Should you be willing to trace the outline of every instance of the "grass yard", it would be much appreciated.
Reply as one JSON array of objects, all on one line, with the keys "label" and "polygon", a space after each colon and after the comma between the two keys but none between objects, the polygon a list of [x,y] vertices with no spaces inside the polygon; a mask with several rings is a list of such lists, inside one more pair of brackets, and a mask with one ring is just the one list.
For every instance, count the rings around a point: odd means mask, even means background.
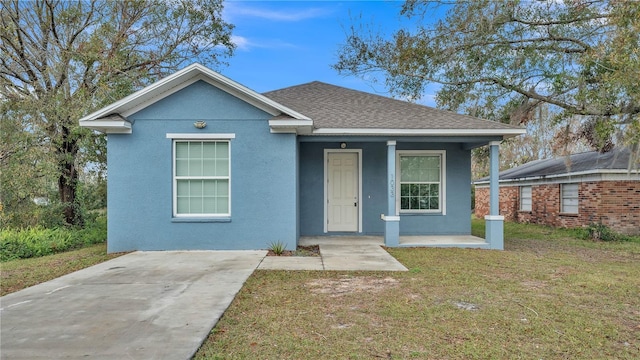
[{"label": "grass yard", "polygon": [[[640,359],[640,237],[627,242],[598,242],[580,239],[578,231],[555,229],[532,225],[505,223],[506,251],[459,249],[388,249],[411,271],[402,273],[388,272],[317,272],[255,271],[196,355],[194,359],[325,359],[505,359]],[[99,244],[72,251],[36,258],[0,262],[0,294],[4,295],[113,258],[122,254],[106,254],[106,244]],[[472,232],[480,237],[484,234],[484,223],[474,219]]]},{"label": "grass yard", "polygon": [[[640,242],[608,243],[577,239],[575,230],[557,230],[532,225],[506,224],[506,251],[459,249],[388,249],[411,271],[402,273],[378,272],[315,272],[255,271],[196,355],[194,359],[461,359],[640,359]],[[484,230],[481,221],[474,221],[473,234],[482,235]]]},{"label": "grass yard", "polygon": [[102,262],[123,255],[121,254],[106,254],[106,243],[102,243],[85,247],[81,249],[35,258],[12,260],[0,263],[0,296],[20,290],[58,277]]}]

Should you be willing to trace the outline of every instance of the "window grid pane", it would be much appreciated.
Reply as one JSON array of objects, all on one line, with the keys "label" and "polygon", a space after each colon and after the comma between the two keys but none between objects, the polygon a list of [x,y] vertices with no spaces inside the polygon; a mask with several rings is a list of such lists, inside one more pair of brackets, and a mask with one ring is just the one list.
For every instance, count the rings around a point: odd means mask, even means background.
[{"label": "window grid pane", "polygon": [[175,192],[176,196],[175,205],[177,215],[222,215],[229,214],[229,141],[175,141]]},{"label": "window grid pane", "polygon": [[400,155],[400,210],[415,210],[420,211],[440,209],[440,167],[441,157],[438,155]]},{"label": "window grid pane", "polygon": [[578,184],[561,184],[561,213],[577,214],[579,211],[579,189]]},{"label": "window grid pane", "polygon": [[523,211],[531,211],[532,209],[532,190],[531,186],[522,186],[524,187],[520,187],[520,210]]}]

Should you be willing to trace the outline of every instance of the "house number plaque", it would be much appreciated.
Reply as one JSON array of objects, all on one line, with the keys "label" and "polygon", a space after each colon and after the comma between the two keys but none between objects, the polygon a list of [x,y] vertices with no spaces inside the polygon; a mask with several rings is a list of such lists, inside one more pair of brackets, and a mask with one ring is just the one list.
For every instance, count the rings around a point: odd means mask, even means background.
[{"label": "house number plaque", "polygon": [[390,180],[389,182],[390,186],[389,191],[390,197],[395,197],[395,182],[394,178],[395,178],[394,174],[390,174]]}]

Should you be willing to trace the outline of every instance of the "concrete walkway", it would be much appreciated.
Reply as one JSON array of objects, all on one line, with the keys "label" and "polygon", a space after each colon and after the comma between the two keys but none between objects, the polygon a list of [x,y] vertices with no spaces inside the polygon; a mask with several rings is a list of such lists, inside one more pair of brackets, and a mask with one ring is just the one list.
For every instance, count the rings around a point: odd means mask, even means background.
[{"label": "concrete walkway", "polygon": [[258,268],[265,270],[336,270],[359,271],[407,271],[407,268],[400,263],[392,256],[378,245],[362,242],[356,244],[336,243],[327,242],[319,245],[321,257],[288,257],[268,256],[261,262]]},{"label": "concrete walkway", "polygon": [[0,298],[0,359],[76,359],[80,358],[103,359],[189,359],[197,350],[247,279],[266,255],[266,251],[193,251],[189,252],[135,252]]}]

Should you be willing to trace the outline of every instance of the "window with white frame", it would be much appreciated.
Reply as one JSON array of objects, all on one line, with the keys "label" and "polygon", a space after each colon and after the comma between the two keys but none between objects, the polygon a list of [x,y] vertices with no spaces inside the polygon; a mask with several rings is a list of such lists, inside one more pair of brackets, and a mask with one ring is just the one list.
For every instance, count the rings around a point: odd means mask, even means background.
[{"label": "window with white frame", "polygon": [[574,183],[575,184],[561,184],[561,213],[574,214],[578,214],[579,196],[578,184]]},{"label": "window with white frame", "polygon": [[400,213],[423,212],[442,212],[444,208],[444,200],[443,196],[444,192],[444,151],[404,151],[398,152],[397,161],[397,181],[399,186],[398,203],[398,208]]},{"label": "window with white frame", "polygon": [[521,186],[520,189],[520,210],[523,211],[531,211],[532,209],[532,187],[530,186]]},{"label": "window with white frame", "polygon": [[173,144],[174,148],[173,205],[174,216],[184,217],[230,216],[230,142],[226,140],[180,140],[174,139]]}]

